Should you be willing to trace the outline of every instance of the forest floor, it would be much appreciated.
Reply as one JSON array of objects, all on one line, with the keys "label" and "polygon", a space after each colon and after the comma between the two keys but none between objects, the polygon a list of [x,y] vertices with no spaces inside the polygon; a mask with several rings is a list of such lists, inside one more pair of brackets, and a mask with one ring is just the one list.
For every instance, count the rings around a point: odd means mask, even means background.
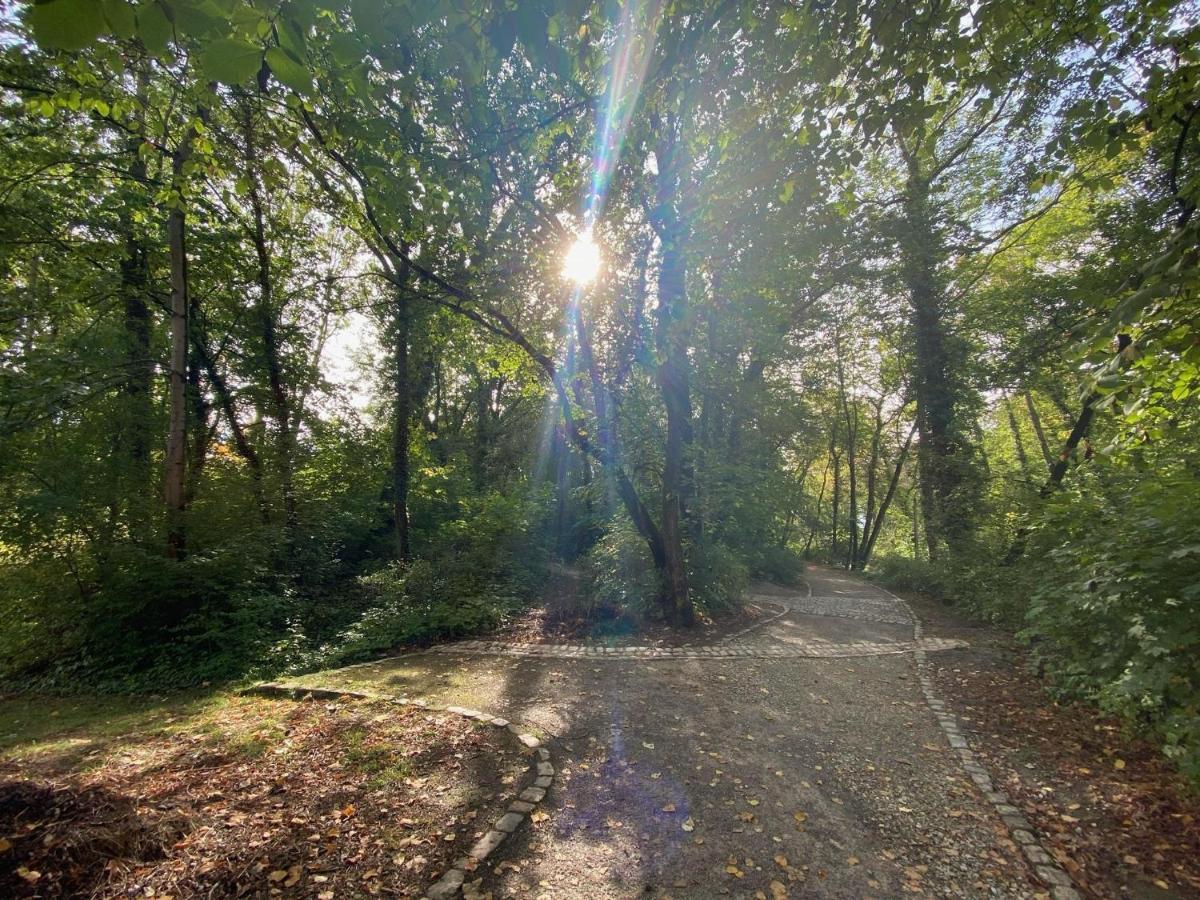
[{"label": "forest floor", "polygon": [[[749,619],[714,623],[682,648],[651,633],[626,638],[667,657],[630,658],[618,634],[583,635],[533,618],[490,641],[450,645],[294,679],[295,688],[352,690],[478,709],[513,721],[544,740],[556,772],[546,800],[481,866],[467,866],[467,898],[566,898],[1009,897],[1200,898],[1200,806],[1186,799],[1162,756],[1090,709],[1056,705],[1010,638],[918,598],[908,602],[843,573],[812,568],[802,589],[757,585]],[[103,714],[63,702],[48,713],[34,701],[0,701],[0,894],[276,895],[327,898],[375,894],[416,897],[482,836],[528,777],[528,761],[505,729],[485,728],[458,714],[345,700],[307,702],[222,697],[165,702]],[[1048,884],[1039,858],[1075,886]],[[928,643],[915,643],[910,608],[920,615]]]},{"label": "forest floor", "polygon": [[157,701],[105,701],[94,698],[13,698],[0,702],[0,897],[210,897],[287,895],[329,898],[355,896],[419,896],[450,862],[473,843],[474,820],[491,821],[528,776],[528,764],[507,735],[461,717],[416,708],[347,701],[308,703],[219,695],[206,698],[161,698]]}]

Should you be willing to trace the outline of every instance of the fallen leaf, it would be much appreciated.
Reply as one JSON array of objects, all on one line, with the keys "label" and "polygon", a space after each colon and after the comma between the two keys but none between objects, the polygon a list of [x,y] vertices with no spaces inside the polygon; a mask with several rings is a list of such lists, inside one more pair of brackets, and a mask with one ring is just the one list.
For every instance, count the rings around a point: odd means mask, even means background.
[{"label": "fallen leaf", "polygon": [[692,832],[695,827],[695,823],[692,817],[687,817],[681,824],[681,828],[686,832]]},{"label": "fallen leaf", "polygon": [[771,893],[772,900],[785,900],[789,896],[787,889],[783,883],[777,880],[772,880],[769,885],[769,889]]},{"label": "fallen leaf", "polygon": [[855,856],[851,856],[847,858],[847,864],[850,866],[855,866],[859,864],[860,860]]},{"label": "fallen leaf", "polygon": [[744,872],[735,865],[727,865],[724,870],[729,874],[737,878],[741,878],[744,877]]},{"label": "fallen leaf", "polygon": [[287,870],[281,869],[270,872],[267,879],[272,882],[280,882],[287,878],[288,874]]},{"label": "fallen leaf", "polygon": [[532,822],[539,823],[548,819],[550,814],[540,809],[531,813],[530,818]]},{"label": "fallen leaf", "polygon": [[1123,759],[1118,758],[1113,760],[1113,767],[1118,770],[1122,770],[1125,768],[1126,764]]},{"label": "fallen leaf", "polygon": [[676,811],[676,805],[673,803],[667,803],[662,808],[662,812],[668,813],[672,813]]}]

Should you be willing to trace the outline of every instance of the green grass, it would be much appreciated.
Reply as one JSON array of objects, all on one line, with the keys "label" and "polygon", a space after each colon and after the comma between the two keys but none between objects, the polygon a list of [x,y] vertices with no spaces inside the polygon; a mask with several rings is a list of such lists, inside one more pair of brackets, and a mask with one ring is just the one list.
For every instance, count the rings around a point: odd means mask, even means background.
[{"label": "green grass", "polygon": [[274,719],[286,715],[294,706],[288,702],[243,698],[228,693],[193,691],[163,695],[60,695],[24,694],[0,698],[0,757],[15,762],[46,764],[61,769],[86,769],[103,762],[109,751],[134,748],[148,739],[181,733],[203,736],[208,745],[252,758],[263,755],[283,738],[284,730]]},{"label": "green grass", "polygon": [[341,734],[341,739],[345,747],[344,756],[347,766],[356,772],[368,776],[368,787],[374,789],[396,783],[410,777],[413,771],[411,762],[395,749],[385,744],[367,744],[368,732],[360,728],[351,728]]}]

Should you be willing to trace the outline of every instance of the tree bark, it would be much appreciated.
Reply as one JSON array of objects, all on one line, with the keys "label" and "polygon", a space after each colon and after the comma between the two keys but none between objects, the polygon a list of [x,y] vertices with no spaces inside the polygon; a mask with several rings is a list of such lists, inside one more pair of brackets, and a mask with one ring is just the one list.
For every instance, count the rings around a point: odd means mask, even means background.
[{"label": "tree bark", "polygon": [[394,412],[392,457],[393,477],[393,510],[396,552],[399,559],[405,562],[411,558],[411,542],[408,500],[410,485],[409,455],[410,451],[410,423],[412,412],[412,397],[409,367],[409,348],[411,324],[410,300],[407,294],[408,267],[401,264],[394,306],[393,339]]},{"label": "tree bark", "polygon": [[[861,565],[864,569],[869,562],[886,517],[887,513],[895,494],[903,467],[916,431],[915,422],[901,450],[891,476],[887,490],[881,502],[874,523],[870,525],[870,534],[864,551],[861,558]],[[916,549],[916,527],[914,514],[914,552]]]},{"label": "tree bark", "polygon": [[186,553],[186,538],[185,523],[187,414],[186,379],[188,331],[188,286],[185,238],[185,218],[182,206],[171,208],[167,222],[171,288],[170,303],[169,424],[166,452],[166,473],[164,485],[164,496],[167,513],[167,555],[173,559],[182,559]]},{"label": "tree bark", "polygon": [[1038,442],[1045,464],[1049,468],[1053,463],[1053,458],[1043,429],[1042,424],[1030,391],[1026,388],[1023,392],[1023,397],[1028,414],[1037,438]]},{"label": "tree bark", "polygon": [[280,474],[280,485],[283,503],[286,541],[289,553],[294,549],[298,528],[294,478],[295,441],[293,431],[291,403],[282,368],[269,248],[266,233],[265,213],[259,176],[252,106],[245,100],[242,108],[245,161],[249,184],[249,196],[253,220],[251,236],[256,256],[256,282],[259,289],[256,308],[268,380],[271,416],[275,425],[275,442]]},{"label": "tree bark", "polygon": [[1013,409],[1011,398],[1005,397],[1002,401],[1004,405],[1010,430],[1014,443],[1015,450],[1020,468],[1023,475],[1028,478],[1030,473],[1028,457],[1025,450],[1018,422]]},{"label": "tree bark", "polygon": [[694,622],[694,612],[690,595],[683,544],[683,521],[690,487],[688,481],[692,435],[692,410],[690,398],[690,364],[688,358],[688,306],[686,284],[685,229],[677,208],[681,178],[687,177],[690,166],[683,141],[676,133],[678,123],[669,117],[660,127],[660,137],[656,150],[658,173],[654,217],[661,245],[661,258],[658,282],[658,324],[656,342],[660,359],[657,371],[657,380],[666,412],[666,434],[661,492],[662,505],[661,531],[665,554],[666,611],[671,622],[678,627],[690,627]]}]

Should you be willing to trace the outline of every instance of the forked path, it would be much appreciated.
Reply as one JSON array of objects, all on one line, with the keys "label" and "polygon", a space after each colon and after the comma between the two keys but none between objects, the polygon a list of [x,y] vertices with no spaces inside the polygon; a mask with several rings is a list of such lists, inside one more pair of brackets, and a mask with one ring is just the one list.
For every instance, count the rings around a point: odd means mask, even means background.
[{"label": "forked path", "polygon": [[557,776],[535,823],[528,821],[468,876],[468,892],[490,891],[493,897],[601,898],[986,896],[991,897],[1076,896],[1054,865],[1037,868],[1041,851],[1019,815],[1001,817],[1007,809],[924,678],[919,661],[929,649],[963,654],[965,645],[922,636],[906,604],[884,591],[838,572],[809,570],[808,589],[761,588],[780,607],[778,616],[722,644],[674,655],[468,643],[297,679],[297,684],[364,689],[484,710],[538,729],[551,752]]}]

